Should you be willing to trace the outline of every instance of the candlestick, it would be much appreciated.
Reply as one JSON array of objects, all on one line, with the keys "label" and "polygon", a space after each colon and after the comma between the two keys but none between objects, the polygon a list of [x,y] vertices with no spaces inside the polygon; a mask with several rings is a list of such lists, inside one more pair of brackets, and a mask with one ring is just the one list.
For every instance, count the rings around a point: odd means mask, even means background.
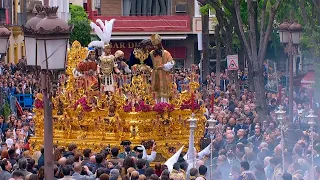
[{"label": "candlestick", "polygon": [[192,72],[195,72],[195,65],[193,64],[192,63],[191,68]]},{"label": "candlestick", "polygon": [[195,101],[194,103],[195,99],[195,96],[193,92],[192,91],[191,98],[191,104],[192,102],[191,107],[192,113],[194,110],[194,109],[195,103],[194,105]]},{"label": "candlestick", "polygon": [[214,106],[215,96],[213,93],[211,96],[211,113],[214,113]]},{"label": "candlestick", "polygon": [[132,69],[133,74],[137,73],[136,72],[136,66],[133,66]]}]

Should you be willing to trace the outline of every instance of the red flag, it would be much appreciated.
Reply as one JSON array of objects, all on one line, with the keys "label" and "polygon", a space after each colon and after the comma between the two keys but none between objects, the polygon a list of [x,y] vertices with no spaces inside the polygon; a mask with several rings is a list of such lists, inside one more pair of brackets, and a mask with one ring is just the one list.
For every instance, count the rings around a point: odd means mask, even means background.
[{"label": "red flag", "polygon": [[15,102],[17,109],[17,114],[18,116],[22,116],[23,114],[23,110],[19,102],[16,100],[16,104]]}]

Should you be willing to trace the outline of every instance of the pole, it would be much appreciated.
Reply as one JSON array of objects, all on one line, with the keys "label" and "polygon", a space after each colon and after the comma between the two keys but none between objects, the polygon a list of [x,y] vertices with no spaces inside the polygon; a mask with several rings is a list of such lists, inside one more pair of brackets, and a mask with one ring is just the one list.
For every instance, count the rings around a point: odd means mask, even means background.
[{"label": "pole", "polygon": [[282,171],[284,174],[285,170],[285,162],[284,147],[284,133],[283,132],[284,128],[283,127],[283,123],[284,119],[282,119],[281,122],[281,146],[282,152],[281,150],[282,154]]},{"label": "pole", "polygon": [[44,4],[44,6],[49,6],[49,0],[43,0]]},{"label": "pole", "polygon": [[214,134],[212,133],[210,133],[210,139],[211,141],[210,150],[211,148],[210,153],[210,179],[213,179],[213,144]]},{"label": "pole", "polygon": [[50,84],[48,76],[47,71],[44,71],[41,75],[41,83],[43,92],[44,110],[44,157],[45,165],[44,163],[45,173],[45,179],[48,180],[54,180],[54,176],[53,157],[53,132],[52,111],[52,106],[50,88]]},{"label": "pole", "polygon": [[311,174],[310,172],[311,176],[311,180],[314,180],[314,130],[313,132],[314,128],[314,126],[315,125],[311,124],[311,134],[312,132],[311,137],[311,149],[312,147],[311,151],[312,155],[311,153]]},{"label": "pole", "polygon": [[290,33],[290,38],[288,50],[289,60],[289,122],[293,122],[293,53],[294,49],[293,48],[292,36]]}]

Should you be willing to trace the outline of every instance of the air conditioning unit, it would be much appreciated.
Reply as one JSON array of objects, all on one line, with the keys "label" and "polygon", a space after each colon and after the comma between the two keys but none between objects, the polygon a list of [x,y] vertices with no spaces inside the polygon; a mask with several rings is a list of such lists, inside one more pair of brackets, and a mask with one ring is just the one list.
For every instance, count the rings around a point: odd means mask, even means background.
[{"label": "air conditioning unit", "polygon": [[187,13],[187,4],[176,4],[175,7],[175,12],[178,13]]}]

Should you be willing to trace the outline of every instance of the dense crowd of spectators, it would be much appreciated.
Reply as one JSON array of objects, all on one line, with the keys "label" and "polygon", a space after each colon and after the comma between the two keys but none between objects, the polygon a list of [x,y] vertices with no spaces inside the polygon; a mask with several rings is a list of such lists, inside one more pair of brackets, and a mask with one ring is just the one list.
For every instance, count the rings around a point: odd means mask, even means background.
[{"label": "dense crowd of spectators", "polygon": [[[169,171],[167,166],[159,163],[149,165],[154,158],[143,155],[144,146],[138,146],[131,149],[130,142],[119,149],[118,147],[105,148],[98,152],[91,152],[90,148],[80,151],[75,144],[71,144],[67,147],[54,147],[55,167],[55,177],[63,179],[108,179],[112,180],[123,179],[159,179],[163,180],[198,179],[210,179],[210,166],[212,169],[214,180],[237,180],[246,173],[251,173],[255,176],[254,180],[279,180],[284,179],[307,180],[311,179],[312,168],[316,179],[320,179],[320,139],[316,128],[314,134],[310,133],[308,121],[305,117],[309,113],[312,103],[306,89],[301,88],[295,92],[294,113],[294,120],[285,119],[283,128],[275,113],[279,105],[283,105],[286,111],[288,107],[288,98],[285,87],[279,93],[269,92],[265,96],[268,115],[261,118],[256,110],[255,93],[248,89],[248,72],[238,71],[235,81],[230,79],[227,71],[219,74],[220,78],[213,72],[205,77],[201,83],[201,87],[197,92],[197,99],[206,109],[205,115],[209,118],[212,113],[218,122],[215,129],[212,154],[214,158],[212,168],[210,165],[210,151],[201,157],[197,153],[197,166],[190,168],[184,158],[185,152],[181,154],[178,162],[173,165],[173,170]],[[0,165],[2,169],[0,173],[0,180],[15,179],[44,179],[44,150],[36,151],[31,155],[29,150],[28,139],[35,134],[34,129],[33,114],[26,109],[21,115],[14,112],[8,117],[0,116],[1,154]],[[38,92],[38,82],[35,72],[26,67],[23,59],[17,65],[9,64],[0,64],[0,86],[2,103],[6,101],[10,95],[19,94],[33,94]],[[190,83],[191,69],[181,69],[175,71],[174,77],[179,92]],[[315,146],[311,147],[310,135],[314,135]],[[310,164],[312,150],[314,154],[314,168]],[[282,153],[282,142],[281,130],[284,135],[284,148]],[[210,135],[206,129],[205,139],[210,140]],[[150,152],[156,152],[155,145]]]}]

